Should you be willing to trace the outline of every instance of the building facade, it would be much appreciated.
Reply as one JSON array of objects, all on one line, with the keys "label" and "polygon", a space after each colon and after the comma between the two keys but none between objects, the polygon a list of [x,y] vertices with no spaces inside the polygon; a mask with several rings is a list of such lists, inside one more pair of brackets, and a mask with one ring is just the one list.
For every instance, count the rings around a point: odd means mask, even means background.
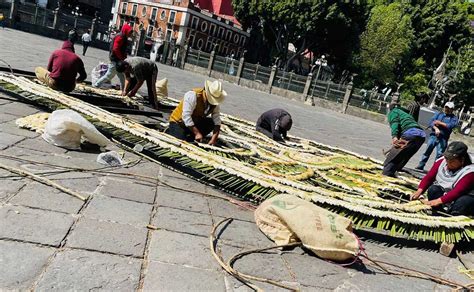
[{"label": "building facade", "polygon": [[[217,54],[225,56],[233,56],[238,59],[243,53],[250,34],[242,30],[241,26],[232,15],[218,14],[220,10],[200,8],[200,1],[178,0],[157,0],[153,1],[135,0],[116,0],[112,10],[114,16],[111,23],[120,29],[124,23],[130,23],[138,36],[142,30],[145,35],[144,46],[148,52],[160,46],[166,42],[172,43],[177,46],[182,47],[186,44],[192,48],[208,52],[215,50]],[[230,0],[227,6],[222,4],[223,0],[218,0],[219,7],[225,7],[228,14]],[[213,0],[201,1],[209,4]]]}]

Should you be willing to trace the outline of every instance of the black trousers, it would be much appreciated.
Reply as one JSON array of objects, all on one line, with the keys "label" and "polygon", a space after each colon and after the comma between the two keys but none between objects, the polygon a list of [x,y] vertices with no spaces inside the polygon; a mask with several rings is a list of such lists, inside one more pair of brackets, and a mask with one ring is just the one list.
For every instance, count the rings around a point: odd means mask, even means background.
[{"label": "black trousers", "polygon": [[[445,211],[453,215],[459,215],[474,216],[474,190],[472,190],[466,194],[461,196],[457,199],[446,206],[441,206],[433,209],[440,211]],[[427,193],[429,200],[434,200],[439,198],[444,195],[445,191],[441,186],[437,185],[433,185],[428,188]]]},{"label": "black trousers", "polygon": [[90,44],[90,42],[83,42],[83,56],[85,56],[87,50]]},{"label": "black trousers", "polygon": [[[183,124],[179,124],[174,122],[171,122],[168,128],[165,132],[168,134],[173,136],[181,140],[184,140],[190,142],[194,142],[194,135],[190,129]],[[215,126],[212,118],[205,118],[195,124],[195,125],[204,137],[213,132],[214,126]]]},{"label": "black trousers", "polygon": [[393,147],[388,154],[386,159],[384,163],[383,175],[394,177],[396,172],[403,169],[403,168],[408,162],[411,158],[421,147],[425,141],[425,137],[414,137],[402,136],[402,138],[409,142],[403,149],[398,149]]}]

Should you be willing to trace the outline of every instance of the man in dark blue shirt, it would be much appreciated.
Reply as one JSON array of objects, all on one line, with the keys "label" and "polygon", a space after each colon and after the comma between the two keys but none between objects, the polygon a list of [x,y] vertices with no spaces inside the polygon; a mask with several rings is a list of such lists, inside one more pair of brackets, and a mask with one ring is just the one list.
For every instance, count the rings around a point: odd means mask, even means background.
[{"label": "man in dark blue shirt", "polygon": [[427,145],[427,147],[416,169],[423,170],[431,154],[436,146],[436,156],[435,160],[441,157],[446,150],[447,144],[453,129],[457,126],[458,122],[458,118],[453,114],[454,108],[454,102],[447,102],[444,108],[444,112],[439,112],[434,115],[430,121],[430,126],[432,130]]}]

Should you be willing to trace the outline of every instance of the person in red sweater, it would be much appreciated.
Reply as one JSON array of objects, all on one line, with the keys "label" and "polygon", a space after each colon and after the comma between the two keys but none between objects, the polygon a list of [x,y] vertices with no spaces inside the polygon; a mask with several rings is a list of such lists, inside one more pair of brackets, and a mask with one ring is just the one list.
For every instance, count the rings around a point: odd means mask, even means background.
[{"label": "person in red sweater", "polygon": [[[86,79],[87,75],[85,70],[83,61],[74,52],[74,46],[72,40],[66,40],[63,44],[61,49],[53,51],[48,63],[47,69],[40,67],[35,68],[35,74],[38,79],[53,89],[65,92],[69,92],[75,89],[76,82],[80,82]],[[78,73],[80,77],[77,77]]]},{"label": "person in red sweater", "polygon": [[127,58],[127,54],[128,38],[132,35],[133,31],[132,27],[126,23],[122,26],[121,33],[116,35],[113,39],[111,43],[109,55],[110,62],[108,65],[108,69],[104,76],[98,79],[95,84],[92,85],[95,87],[99,87],[106,81],[110,81],[116,74],[119,79],[121,86],[121,90],[124,91],[125,79],[125,74],[116,71],[116,69],[118,62],[123,61]]},{"label": "person in red sweater", "polygon": [[428,194],[428,200],[423,202],[436,210],[443,210],[453,215],[459,215],[474,216],[474,165],[468,151],[468,147],[462,142],[455,142],[449,143],[449,145],[443,156],[437,160],[431,169],[421,181],[417,190],[411,197],[412,200],[419,199],[426,190]]}]

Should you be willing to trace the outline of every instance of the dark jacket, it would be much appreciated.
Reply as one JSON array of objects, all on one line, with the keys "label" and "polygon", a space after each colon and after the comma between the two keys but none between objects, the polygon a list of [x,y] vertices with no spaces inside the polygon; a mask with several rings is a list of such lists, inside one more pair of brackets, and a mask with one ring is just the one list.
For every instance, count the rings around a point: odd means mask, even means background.
[{"label": "dark jacket", "polygon": [[132,27],[128,24],[124,24],[122,27],[121,33],[115,36],[111,43],[110,54],[109,56],[111,61],[116,62],[125,60],[127,57],[128,35],[129,36],[132,31]]},{"label": "dark jacket", "polygon": [[76,78],[79,73],[78,81],[84,81],[87,77],[83,62],[74,52],[73,43],[68,40],[63,43],[62,48],[53,52],[49,60],[47,69],[51,78],[55,80],[59,88],[64,91],[71,91],[75,88],[76,82]]},{"label": "dark jacket", "polygon": [[287,136],[287,131],[291,129],[292,123],[292,119],[290,114],[286,111],[282,109],[273,109],[263,113],[258,120],[256,126],[256,130],[266,135],[276,141],[283,141]]}]

